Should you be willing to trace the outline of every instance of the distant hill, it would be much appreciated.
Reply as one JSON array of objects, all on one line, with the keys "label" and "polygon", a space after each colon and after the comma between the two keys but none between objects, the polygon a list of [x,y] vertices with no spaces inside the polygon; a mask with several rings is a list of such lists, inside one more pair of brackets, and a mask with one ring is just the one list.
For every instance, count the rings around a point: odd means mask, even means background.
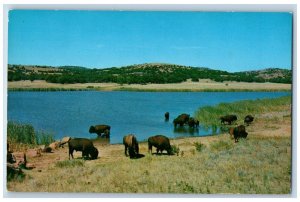
[{"label": "distant hill", "polygon": [[210,79],[217,82],[230,81],[259,82],[292,83],[292,71],[278,68],[270,68],[261,70],[253,71],[236,72],[232,73],[225,71],[211,69],[203,67],[196,67],[159,63],[146,63],[144,64],[133,65],[121,67],[114,67],[102,69],[92,69],[76,66],[62,66],[58,67],[46,66],[16,65],[8,65],[8,81],[29,80],[33,81],[36,80],[45,80],[52,83],[89,83],[112,82],[122,84],[131,84],[135,83],[139,84],[156,83],[179,83],[190,79],[195,82],[197,82],[201,79]]}]

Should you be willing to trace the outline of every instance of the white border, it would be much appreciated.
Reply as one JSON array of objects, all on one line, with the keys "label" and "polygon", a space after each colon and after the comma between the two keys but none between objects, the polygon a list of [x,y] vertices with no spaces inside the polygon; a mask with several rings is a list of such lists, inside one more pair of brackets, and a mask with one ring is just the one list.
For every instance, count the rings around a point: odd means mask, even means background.
[{"label": "white border", "polygon": [[[299,157],[296,146],[299,145],[299,138],[296,138],[297,132],[296,124],[298,111],[296,102],[297,98],[297,78],[298,74],[297,69],[297,11],[298,5],[296,0],[278,1],[274,0],[250,1],[232,1],[212,0],[203,4],[197,4],[198,1],[185,0],[184,2],[163,0],[141,1],[129,1],[115,0],[113,5],[111,1],[105,0],[100,2],[96,0],[77,1],[73,1],[69,4],[71,0],[52,0],[49,5],[49,1],[44,1],[34,0],[24,2],[24,0],[6,0],[1,9],[1,17],[0,21],[4,24],[0,27],[0,32],[3,39],[1,43],[2,47],[1,52],[3,56],[3,68],[0,68],[1,75],[1,93],[4,98],[0,101],[3,108],[3,112],[0,117],[3,122],[3,134],[1,133],[2,141],[6,131],[7,87],[7,78],[5,69],[7,65],[7,14],[9,9],[46,9],[69,10],[152,10],[169,11],[173,10],[180,11],[226,11],[230,12],[235,11],[241,11],[258,12],[262,11],[269,12],[274,11],[293,12],[294,16],[293,65],[293,135],[292,139],[293,145],[293,149],[292,153],[293,159],[293,174],[292,183],[293,189],[291,195],[198,195],[168,194],[164,195],[148,194],[89,194],[82,193],[78,194],[58,193],[10,193],[6,192],[6,184],[4,176],[1,174],[1,187],[3,191],[4,197],[27,198],[27,197],[42,198],[49,197],[58,198],[66,198],[70,197],[81,198],[96,198],[100,197],[109,198],[129,198],[141,198],[158,197],[163,198],[167,197],[172,198],[194,198],[192,200],[199,198],[209,200],[214,200],[217,198],[223,201],[233,201],[242,199],[251,200],[251,198],[269,200],[294,200],[299,197],[299,183],[296,187],[297,179],[297,173],[296,168],[299,167],[296,156]],[[3,162],[6,143],[2,151],[1,165],[2,171],[4,167]],[[144,5],[135,3],[145,3]],[[161,3],[159,4],[151,4],[153,3]]]}]

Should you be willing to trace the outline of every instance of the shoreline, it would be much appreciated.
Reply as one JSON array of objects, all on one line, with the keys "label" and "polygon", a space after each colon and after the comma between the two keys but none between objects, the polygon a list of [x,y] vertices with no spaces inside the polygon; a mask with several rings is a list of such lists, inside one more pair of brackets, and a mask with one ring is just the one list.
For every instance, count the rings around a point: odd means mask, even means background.
[{"label": "shoreline", "polygon": [[189,81],[180,83],[162,84],[128,84],[106,83],[85,83],[67,84],[49,83],[41,80],[32,82],[27,80],[25,81],[20,81],[8,82],[7,89],[12,92],[13,91],[110,91],[108,92],[117,91],[147,92],[272,92],[285,91],[287,92],[292,91],[292,84],[270,83],[259,83],[237,82],[216,82],[209,80],[201,80],[198,82],[193,82]]},{"label": "shoreline", "polygon": [[[92,140],[99,153],[98,159],[83,161],[81,152],[74,152],[74,159],[68,160],[68,147],[58,148],[50,153],[42,153],[41,156],[33,157],[28,156],[27,161],[35,167],[31,170],[23,170],[26,176],[22,181],[14,180],[7,183],[7,190],[14,192],[53,192],[124,193],[170,193],[217,194],[221,193],[232,194],[289,194],[291,190],[291,160],[292,148],[291,144],[292,130],[292,120],[290,103],[287,99],[283,104],[266,105],[270,110],[265,110],[261,113],[255,112],[255,121],[245,128],[248,133],[247,139],[242,139],[236,144],[226,131],[216,135],[170,138],[170,143],[178,151],[173,155],[157,155],[153,149],[153,155],[149,154],[147,141],[140,140],[137,135],[141,157],[132,160],[124,155],[124,145],[120,143],[112,144],[105,142],[106,138],[97,138]],[[240,123],[238,122],[227,127],[235,127]]]}]

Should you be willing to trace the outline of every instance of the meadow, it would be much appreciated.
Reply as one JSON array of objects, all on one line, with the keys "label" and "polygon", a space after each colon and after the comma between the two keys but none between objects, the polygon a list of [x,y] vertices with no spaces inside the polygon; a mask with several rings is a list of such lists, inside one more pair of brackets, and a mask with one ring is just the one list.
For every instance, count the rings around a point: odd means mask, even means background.
[{"label": "meadow", "polygon": [[[61,192],[116,193],[148,193],[219,194],[223,193],[230,194],[291,194],[291,143],[291,97],[282,97],[281,98],[260,100],[256,101],[258,107],[254,107],[247,101],[228,104],[233,109],[249,104],[249,110],[255,118],[254,123],[246,127],[249,136],[235,144],[226,131],[220,135],[213,136],[172,139],[170,143],[176,147],[177,154],[171,156],[165,155],[148,154],[147,142],[140,142],[140,152],[144,157],[137,159],[130,159],[124,155],[124,146],[120,144],[111,145],[107,144],[95,143],[100,152],[100,157],[96,160],[85,161],[81,159],[81,152],[75,152],[75,160],[68,160],[67,147],[59,149],[51,153],[42,155],[42,157],[28,159],[30,163],[36,164],[36,168],[32,170],[24,170],[26,177],[22,180],[12,180],[7,183],[7,191],[26,192]],[[200,122],[210,124],[208,117]],[[219,105],[210,111],[219,111]],[[239,118],[243,114],[238,114]]]}]

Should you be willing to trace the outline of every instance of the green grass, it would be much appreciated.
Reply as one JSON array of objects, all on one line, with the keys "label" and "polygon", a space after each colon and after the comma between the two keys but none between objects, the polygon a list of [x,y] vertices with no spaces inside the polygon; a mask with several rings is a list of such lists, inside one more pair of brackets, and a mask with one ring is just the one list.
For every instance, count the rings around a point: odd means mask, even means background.
[{"label": "green grass", "polygon": [[56,162],[55,166],[60,168],[64,168],[75,167],[80,166],[80,167],[84,166],[84,160],[76,159],[72,159],[74,160],[68,160],[60,161]]},{"label": "green grass", "polygon": [[207,106],[199,108],[196,112],[195,116],[200,122],[200,123],[206,127],[216,127],[221,125],[220,118],[222,116],[230,114],[235,114],[238,118],[238,123],[243,123],[243,120],[246,115],[251,114],[255,117],[255,115],[280,110],[279,108],[291,103],[291,96],[285,96],[279,98],[271,99],[267,99],[247,100],[230,103],[221,103],[216,106]]},{"label": "green grass", "polygon": [[10,144],[10,147],[18,150],[17,147],[33,147],[36,145],[40,145],[45,144],[43,145],[48,145],[54,141],[54,135],[48,132],[42,131],[36,131],[32,125],[19,123],[18,122],[8,121],[7,128],[7,139]]}]

